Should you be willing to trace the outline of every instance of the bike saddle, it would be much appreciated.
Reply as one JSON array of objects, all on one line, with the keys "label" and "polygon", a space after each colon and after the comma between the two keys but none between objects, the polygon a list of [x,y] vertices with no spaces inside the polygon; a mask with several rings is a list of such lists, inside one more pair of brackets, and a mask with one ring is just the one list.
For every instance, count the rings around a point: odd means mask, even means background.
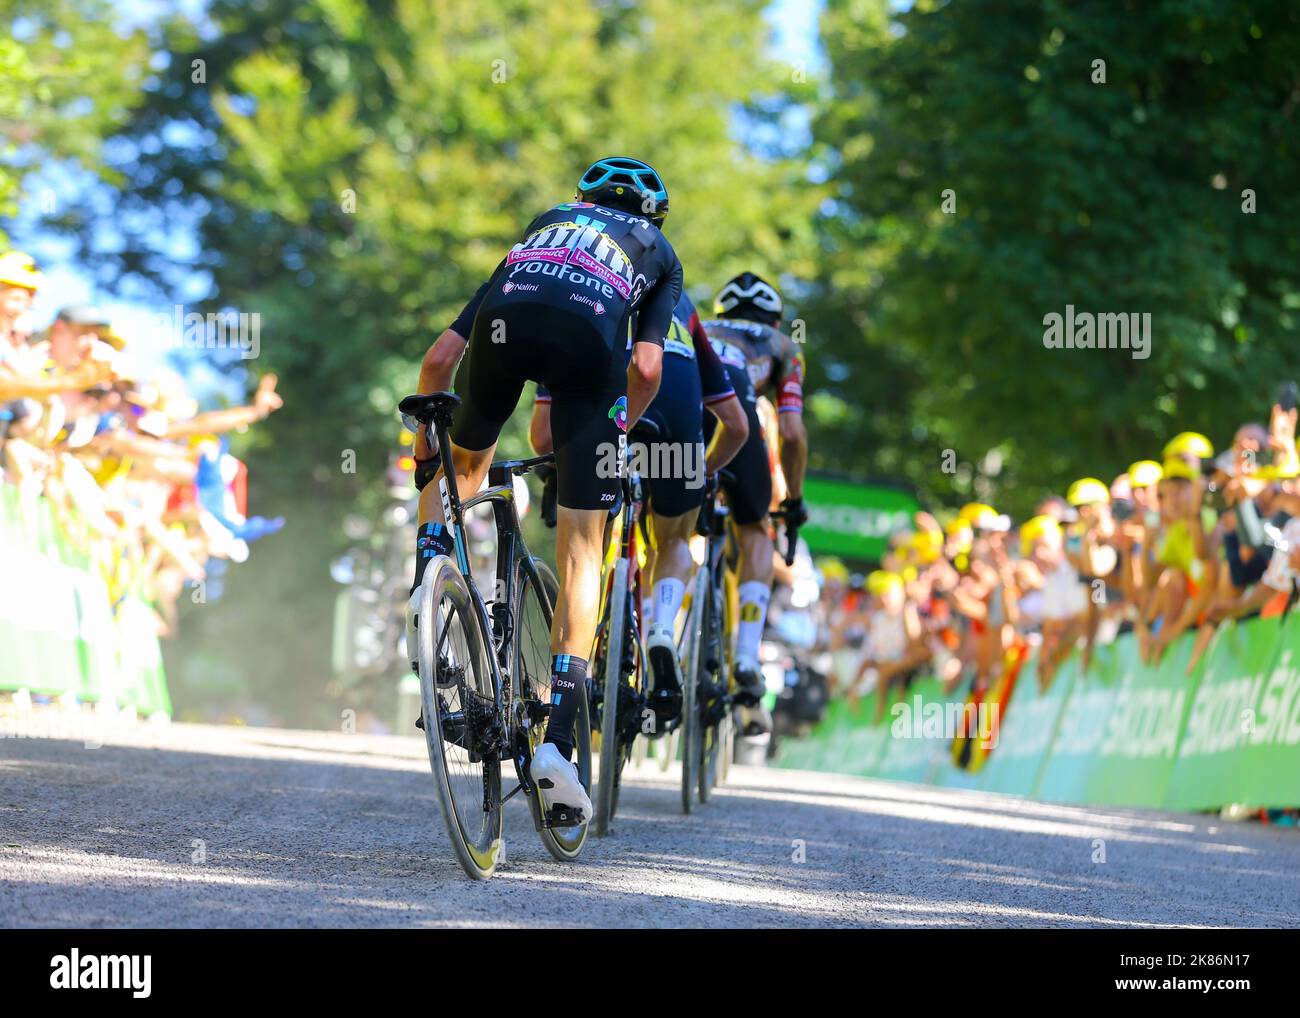
[{"label": "bike saddle", "polygon": [[461,403],[460,397],[450,392],[438,392],[430,394],[415,394],[403,398],[398,405],[399,412],[427,425],[440,417],[449,424],[453,410]]}]

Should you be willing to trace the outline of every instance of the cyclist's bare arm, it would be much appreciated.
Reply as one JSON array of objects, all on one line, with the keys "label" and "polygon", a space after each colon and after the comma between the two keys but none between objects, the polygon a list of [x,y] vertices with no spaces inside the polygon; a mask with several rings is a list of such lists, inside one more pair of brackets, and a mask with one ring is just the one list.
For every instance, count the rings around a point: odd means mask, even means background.
[{"label": "cyclist's bare arm", "polygon": [[727,465],[747,441],[749,430],[748,420],[740,400],[734,396],[705,407],[717,418],[719,426],[714,435],[706,456],[706,473],[711,476]]},{"label": "cyclist's bare arm", "polygon": [[[456,368],[466,348],[468,340],[449,327],[429,347],[421,362],[417,392],[424,394],[446,391],[450,391]],[[422,433],[416,436],[414,455],[420,459],[427,459],[431,454]]]},{"label": "cyclist's bare arm", "polygon": [[662,374],[663,346],[654,342],[638,341],[634,344],[632,356],[627,369],[627,425],[630,429],[650,405],[658,391]]},{"label": "cyclist's bare arm", "polygon": [[779,413],[778,421],[779,431],[779,452],[782,471],[786,480],[788,497],[801,497],[807,461],[807,432],[801,413],[796,411],[784,411]]}]

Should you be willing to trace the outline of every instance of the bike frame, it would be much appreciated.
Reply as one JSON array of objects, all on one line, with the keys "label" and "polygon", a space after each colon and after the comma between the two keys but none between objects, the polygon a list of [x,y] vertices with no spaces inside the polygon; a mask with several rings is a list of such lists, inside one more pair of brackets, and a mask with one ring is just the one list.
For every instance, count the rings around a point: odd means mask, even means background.
[{"label": "bike frame", "polygon": [[[632,624],[632,634],[636,639],[641,640],[641,575],[640,560],[641,536],[638,521],[641,498],[641,488],[639,476],[629,472],[623,479],[623,503],[619,515],[620,528],[619,541],[614,561],[622,558],[628,561],[629,610]],[[603,594],[605,605],[609,604],[612,595],[615,573],[614,569],[606,569],[607,577]]]},{"label": "bike frame", "polygon": [[[489,468],[487,488],[462,502],[453,479],[448,481],[449,456],[444,455],[444,468],[436,479],[447,525],[453,529],[457,566],[466,582],[480,630],[490,641],[494,652],[488,656],[496,710],[503,723],[519,786],[501,798],[502,805],[521,789],[531,796],[537,791],[528,776],[528,760],[519,749],[511,677],[512,663],[505,659],[513,645],[513,608],[516,570],[523,567],[538,590],[544,589],[521,532],[513,483],[514,476],[555,460],[553,453],[528,459],[493,462]],[[491,616],[470,567],[464,517],[469,510],[490,502],[497,531],[496,581]],[[438,419],[424,426],[436,436],[438,449],[451,450],[446,421]],[[534,814],[534,827],[542,828],[538,810]]]}]

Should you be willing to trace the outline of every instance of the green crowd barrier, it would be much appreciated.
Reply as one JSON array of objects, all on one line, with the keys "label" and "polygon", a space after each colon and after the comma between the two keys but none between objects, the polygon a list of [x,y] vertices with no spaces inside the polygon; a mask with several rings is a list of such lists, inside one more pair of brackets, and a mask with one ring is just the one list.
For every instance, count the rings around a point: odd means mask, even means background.
[{"label": "green crowd barrier", "polygon": [[120,707],[133,707],[141,716],[172,713],[152,611],[136,592],[130,591],[114,607],[105,581],[95,573],[86,555],[76,550],[58,524],[46,499],[22,500],[15,486],[0,484],[0,689],[57,697],[70,696],[85,702],[109,701]]},{"label": "green crowd barrier", "polygon": [[1113,691],[1104,733],[1096,751],[1096,758],[1087,764],[1083,791],[1073,800],[1102,805],[1151,805],[1161,803],[1169,783],[1188,706],[1199,679],[1199,672],[1187,675],[1195,637],[1186,633],[1169,647],[1156,668],[1141,664],[1135,639],[1128,636],[1111,645],[1109,683]]},{"label": "green crowd barrier", "polygon": [[1219,631],[1207,654],[1201,682],[1190,708],[1165,804],[1171,808],[1196,809],[1232,801],[1271,807],[1293,806],[1300,801],[1300,621],[1291,615],[1284,621],[1258,619]]},{"label": "green crowd barrier", "polygon": [[884,745],[877,767],[876,776],[925,783],[937,762],[936,757],[943,749],[943,741],[938,737],[948,723],[948,699],[943,695],[939,680],[927,677],[918,680],[902,695],[895,698],[881,726],[885,731]]},{"label": "green crowd barrier", "polygon": [[1046,690],[1040,689],[1036,656],[1030,659],[1021,670],[1015,689],[1001,717],[998,740],[982,769],[979,787],[984,790],[1029,797],[1033,796],[1041,770],[1050,750],[1062,712],[1069,698],[1076,675],[1075,663],[1071,659],[1059,670]]},{"label": "green crowd barrier", "polygon": [[1300,806],[1300,615],[1285,617],[1222,625],[1194,669],[1188,670],[1195,638],[1186,633],[1168,648],[1157,666],[1143,664],[1131,633],[1096,649],[1086,669],[1077,651],[1065,660],[1045,690],[1039,686],[1036,656],[1025,663],[999,720],[997,735],[980,766],[962,767],[953,759],[951,716],[959,706],[946,701],[934,678],[917,679],[899,701],[911,704],[905,719],[938,707],[950,717],[942,730],[920,724],[897,724],[893,711],[877,726],[866,703],[856,714],[839,702],[831,703],[825,720],[805,739],[783,741],[776,765],[995,792],[1062,803],[1197,810],[1214,809],[1230,804],[1275,808]]}]

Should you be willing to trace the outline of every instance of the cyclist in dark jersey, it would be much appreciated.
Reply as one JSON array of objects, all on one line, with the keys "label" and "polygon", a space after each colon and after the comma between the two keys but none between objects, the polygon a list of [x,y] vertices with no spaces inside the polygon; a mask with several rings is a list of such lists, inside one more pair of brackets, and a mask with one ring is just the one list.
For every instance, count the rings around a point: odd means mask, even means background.
[{"label": "cyclist in dark jersey", "polygon": [[[664,342],[683,283],[680,261],[659,228],[668,210],[668,194],[654,168],[639,160],[616,157],[596,161],[580,178],[575,199],[538,215],[449,329],[439,336],[422,361],[419,392],[447,391],[462,354],[469,349],[455,381],[461,400],[450,432],[455,479],[462,498],[477,492],[484,482],[501,429],[514,410],[527,380],[545,383],[552,393],[559,501],[556,555],[560,587],[552,628],[552,699],[545,743],[532,760],[532,773],[547,806],[564,805],[578,810],[584,822],[591,817],[591,804],[571,762],[575,697],[564,695],[584,684],[597,616],[605,518],[617,495],[618,477],[604,477],[597,465],[651,402],[659,386]],[[453,553],[435,483],[422,490],[417,543],[417,590],[425,564],[435,555]],[[630,360],[624,350],[632,313],[638,312]],[[432,458],[421,437],[417,442],[417,460]]]},{"label": "cyclist in dark jersey", "polygon": [[[779,328],[784,304],[777,290],[752,272],[743,273],[725,284],[715,300],[715,317],[702,325],[736,385],[743,376],[757,395],[773,398],[779,414],[779,454],[788,494],[781,507],[801,523],[806,519],[802,496],[807,454],[807,436],[802,418],[804,361],[798,345]],[[764,690],[758,656],[774,570],[774,548],[768,513],[773,490],[767,449],[754,401],[746,405],[750,424],[748,440],[729,467],[736,480],[726,487],[731,516],[740,531],[739,596],[735,676],[739,701],[756,705]]]},{"label": "cyclist in dark jersey", "polygon": [[[727,373],[703,329],[693,302],[684,293],[679,299],[665,344],[661,387],[643,418],[654,423],[658,434],[632,450],[646,487],[652,558],[645,571],[651,576],[650,597],[641,618],[649,620],[647,647],[655,685],[649,702],[661,728],[677,720],[682,704],[680,665],[677,659],[675,624],[694,565],[688,545],[704,496],[706,480],[731,461],[748,437],[747,416]],[[539,387],[529,436],[538,453],[551,449],[550,421],[552,396],[544,385]],[[704,408],[718,425],[706,450],[703,425]]]},{"label": "cyclist in dark jersey", "polygon": [[[642,616],[649,621],[646,647],[655,685],[649,702],[661,727],[675,722],[681,713],[682,689],[675,628],[694,563],[688,547],[704,497],[706,479],[730,463],[748,439],[749,428],[743,404],[702,327],[693,303],[684,294],[677,307],[673,325],[665,344],[663,386],[646,414],[660,430],[646,459],[649,468],[649,521],[653,552],[649,567],[652,603]],[[671,469],[673,451],[693,448],[705,451],[704,416],[709,418],[711,439],[699,471]]]}]

